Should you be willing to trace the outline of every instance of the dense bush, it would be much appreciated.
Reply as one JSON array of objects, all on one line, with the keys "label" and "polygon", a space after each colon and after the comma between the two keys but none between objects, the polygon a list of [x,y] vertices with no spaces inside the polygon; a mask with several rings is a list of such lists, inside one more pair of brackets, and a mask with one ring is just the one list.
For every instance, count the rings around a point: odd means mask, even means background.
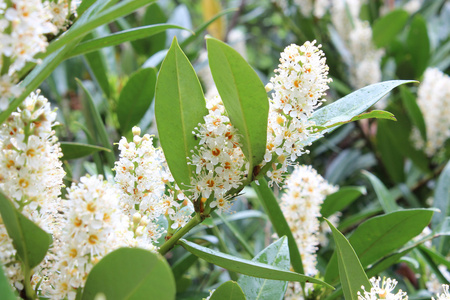
[{"label": "dense bush", "polygon": [[450,163],[450,3],[442,0],[376,1],[351,0],[191,1],[107,0],[0,0],[0,299],[280,299],[449,299]]}]

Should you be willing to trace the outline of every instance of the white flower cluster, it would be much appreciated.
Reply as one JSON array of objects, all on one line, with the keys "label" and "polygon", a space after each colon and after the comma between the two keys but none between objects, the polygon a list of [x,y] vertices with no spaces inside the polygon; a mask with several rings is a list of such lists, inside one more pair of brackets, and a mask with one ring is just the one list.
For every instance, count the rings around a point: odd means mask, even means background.
[{"label": "white flower cluster", "polygon": [[427,140],[425,144],[416,128],[413,132],[412,137],[415,142],[417,148],[423,148],[428,156],[432,156],[439,152],[443,147],[447,139],[450,138],[450,120],[448,116],[450,115],[450,77],[436,68],[428,68],[424,74],[424,78],[419,87],[418,94],[417,103],[421,110],[425,121]]},{"label": "white flower cluster", "polygon": [[309,17],[313,14],[315,18],[321,18],[324,16],[328,9],[331,4],[331,0],[294,0],[295,5],[299,8],[304,17]]},{"label": "white flower cluster", "polygon": [[120,210],[118,192],[112,185],[103,180],[102,176],[82,177],[79,184],[74,184],[68,190],[67,199],[64,210],[65,214],[65,226],[53,250],[56,254],[57,258],[54,271],[48,280],[51,285],[44,289],[44,293],[50,294],[53,299],[63,299],[67,296],[69,300],[75,299],[76,290],[83,286],[89,272],[96,263],[109,252],[122,246],[135,246],[132,231],[128,230],[129,226],[129,218]]},{"label": "white flower cluster", "polygon": [[350,83],[355,88],[360,88],[381,81],[381,73],[380,64],[384,51],[379,49],[376,49],[372,42],[372,30],[368,22],[360,20],[359,16],[361,5],[361,0],[333,0],[331,11],[332,22],[343,41],[351,57],[351,61],[347,61],[350,72]]},{"label": "white flower cluster", "polygon": [[291,44],[281,54],[280,63],[266,88],[269,91],[273,89],[273,93],[270,102],[268,125],[267,149],[264,158],[265,163],[272,163],[272,170],[266,174],[271,178],[271,184],[275,182],[278,184],[282,182],[282,175],[287,169],[287,158],[293,161],[302,154],[309,152],[303,149],[305,141],[314,134],[314,130],[310,128],[315,124],[308,119],[316,108],[326,100],[322,99],[328,87],[328,83],[332,80],[327,77],[328,69],[324,53],[320,49],[321,45],[315,46],[316,41],[306,42],[301,46]]},{"label": "white flower cluster", "polygon": [[[51,110],[50,104],[46,98],[39,95],[39,91],[26,98],[17,111],[12,113],[5,123],[0,126],[0,190],[11,199],[18,210],[28,218],[50,233],[56,230],[60,223],[58,211],[60,204],[59,196],[65,174],[59,159],[62,155],[59,144],[52,128],[55,124],[56,112]],[[0,222],[0,258],[6,269],[6,273],[10,280],[18,289],[22,289],[20,270],[20,263],[16,262],[15,253],[10,239],[7,234],[5,226]]]},{"label": "white flower cluster", "polygon": [[450,300],[450,298],[449,285],[445,284],[442,285],[443,292],[442,294],[438,294],[436,295],[437,297],[436,299],[433,297],[432,296],[432,300]]},{"label": "white flower cluster", "polygon": [[366,291],[364,286],[361,287],[363,291],[364,295],[358,290],[358,300],[376,300],[380,299],[401,300],[407,300],[408,298],[407,293],[400,290],[394,294],[393,291],[398,282],[394,279],[388,278],[383,277],[382,281],[380,277],[372,277],[370,280],[372,286],[370,291]]},{"label": "white flower cluster", "polygon": [[[291,175],[286,181],[285,185],[286,191],[282,196],[280,206],[295,239],[299,250],[301,254],[304,270],[306,275],[313,276],[317,274],[316,263],[316,253],[319,243],[319,234],[320,224],[317,218],[321,216],[320,212],[321,206],[326,196],[337,191],[338,187],[331,185],[310,166],[299,166],[297,165]],[[296,299],[303,297],[299,283],[290,283],[285,298],[288,299]]]},{"label": "white flower cluster", "polygon": [[193,197],[196,198],[202,197],[204,202],[213,195],[214,199],[209,205],[213,208],[217,207],[219,213],[229,210],[231,206],[231,202],[229,200],[231,196],[226,194],[230,190],[238,187],[248,173],[248,163],[239,145],[239,139],[237,130],[231,123],[226,113],[225,108],[220,98],[217,96],[205,102],[209,113],[204,117],[205,123],[199,125],[193,133],[199,140],[199,147],[197,147],[190,158],[190,164],[196,166],[195,175],[191,181]]},{"label": "white flower cluster", "polygon": [[[48,45],[46,34],[56,34],[58,30],[63,28],[67,22],[66,19],[69,13],[69,0],[50,1],[32,0],[0,0],[0,106],[0,110],[4,110],[7,106],[10,98],[19,96],[22,90],[17,84],[19,78],[17,78],[17,72],[23,68],[27,62],[38,62],[34,55],[45,51]],[[72,1],[70,13],[74,13],[77,5],[81,1]]]},{"label": "white flower cluster", "polygon": [[120,191],[120,205],[122,209],[129,217],[133,219],[133,229],[138,239],[149,240],[154,244],[160,236],[165,233],[164,229],[159,227],[156,222],[160,216],[168,216],[172,223],[171,225],[172,229],[176,229],[185,225],[189,220],[193,210],[192,205],[189,201],[185,201],[185,196],[175,185],[175,189],[169,190],[169,195],[165,195],[166,185],[174,181],[167,165],[165,158],[161,149],[154,148],[153,143],[153,138],[147,134],[140,138],[141,129],[137,127],[133,127],[133,142],[128,142],[124,136],[119,143],[120,156],[120,160],[115,163],[116,177],[115,175],[116,186]]},{"label": "white flower cluster", "polygon": [[[60,30],[64,30],[69,24],[68,17],[72,14],[76,16],[76,10],[82,0],[54,0],[52,1],[46,1],[44,4],[46,8],[50,13],[51,17],[50,22],[54,25]],[[68,6],[70,2],[70,7]]]}]

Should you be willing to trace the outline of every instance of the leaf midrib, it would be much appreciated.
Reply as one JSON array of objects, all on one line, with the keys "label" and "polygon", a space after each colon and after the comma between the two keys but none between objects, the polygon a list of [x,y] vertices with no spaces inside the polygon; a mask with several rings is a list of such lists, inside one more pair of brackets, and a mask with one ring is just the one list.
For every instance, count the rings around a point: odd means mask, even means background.
[{"label": "leaf midrib", "polygon": [[[249,132],[247,124],[247,118],[242,105],[241,96],[237,87],[237,84],[236,79],[233,72],[230,72],[233,80],[234,86],[235,86],[239,101],[238,101],[242,116],[245,134],[244,135],[246,139],[247,143],[248,159],[250,163],[250,171],[252,170],[254,158],[253,160],[253,154],[251,144],[252,144],[250,138]],[[230,70],[233,70],[229,61],[229,58],[219,45],[219,48],[222,53],[226,58],[226,62]]]}]

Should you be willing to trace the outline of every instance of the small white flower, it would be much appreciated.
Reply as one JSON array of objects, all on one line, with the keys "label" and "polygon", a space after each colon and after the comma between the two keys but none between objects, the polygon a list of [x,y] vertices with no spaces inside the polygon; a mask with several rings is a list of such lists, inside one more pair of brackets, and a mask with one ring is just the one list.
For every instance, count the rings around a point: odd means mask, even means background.
[{"label": "small white flower", "polygon": [[372,286],[370,291],[366,291],[364,286],[362,286],[363,294],[358,290],[358,300],[376,300],[380,299],[401,300],[407,300],[408,298],[407,293],[400,290],[396,293],[393,293],[393,291],[398,282],[394,279],[383,277],[382,281],[380,277],[372,277],[370,280]]}]

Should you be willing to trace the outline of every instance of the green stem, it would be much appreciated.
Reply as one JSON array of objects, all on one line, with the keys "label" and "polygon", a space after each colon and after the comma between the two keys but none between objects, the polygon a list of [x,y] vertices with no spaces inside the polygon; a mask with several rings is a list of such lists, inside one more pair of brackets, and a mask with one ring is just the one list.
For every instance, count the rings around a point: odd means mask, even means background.
[{"label": "green stem", "polygon": [[31,285],[31,280],[30,282],[31,275],[31,271],[28,266],[23,266],[24,268],[24,285],[26,297],[26,299],[36,299],[36,295]]},{"label": "green stem", "polygon": [[203,220],[202,216],[198,213],[196,213],[192,219],[183,227],[178,231],[168,240],[161,246],[158,252],[162,255],[164,255],[173,248],[180,238],[181,238],[186,234],[194,227],[202,222]]}]

